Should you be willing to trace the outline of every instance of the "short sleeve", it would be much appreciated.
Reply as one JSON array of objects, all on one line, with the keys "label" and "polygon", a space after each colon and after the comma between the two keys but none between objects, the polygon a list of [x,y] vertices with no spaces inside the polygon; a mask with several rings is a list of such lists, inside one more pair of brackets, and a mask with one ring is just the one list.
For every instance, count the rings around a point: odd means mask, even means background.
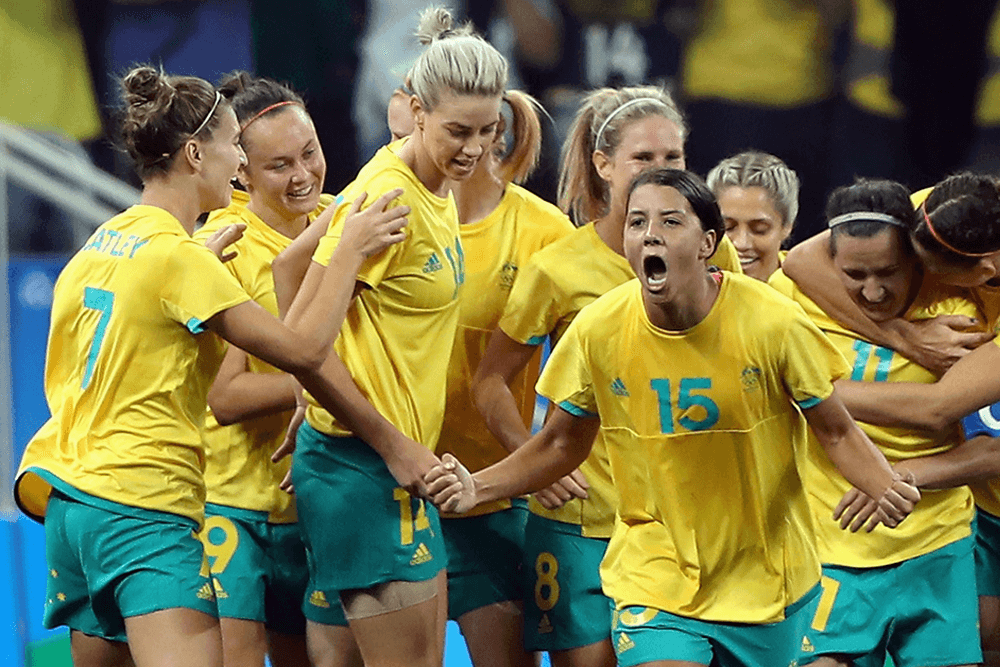
[{"label": "short sleeve", "polygon": [[557,326],[560,316],[558,309],[558,288],[546,271],[542,262],[536,261],[539,255],[535,254],[520,272],[513,286],[498,326],[510,338],[524,345],[540,345]]},{"label": "short sleeve", "polygon": [[708,260],[708,264],[717,266],[719,268],[732,273],[743,273],[739,260],[738,254],[730,239],[724,233],[714,253]]},{"label": "short sleeve", "polygon": [[587,351],[585,322],[578,319],[571,324],[550,357],[545,366],[537,384],[537,392],[571,414],[583,418],[593,418],[598,416],[592,369]]},{"label": "short sleeve", "polygon": [[[377,286],[390,271],[400,253],[408,241],[392,245],[388,249],[365,260],[358,275],[358,280],[372,287]],[[339,244],[350,206],[340,206],[332,218],[326,234],[320,239],[312,259],[323,266],[328,266],[336,248]],[[371,182],[366,189],[377,194],[369,194],[362,209],[366,208],[384,192],[400,186]],[[390,208],[405,204],[404,195],[390,203]],[[338,200],[347,201],[349,195],[339,195]]]},{"label": "short sleeve", "polygon": [[803,409],[808,409],[829,398],[833,391],[833,382],[849,373],[850,368],[843,356],[815,324],[810,321],[800,307],[795,306],[790,312],[781,341],[780,364],[784,385],[789,396]]},{"label": "short sleeve", "polygon": [[198,334],[204,332],[204,323],[215,314],[252,299],[213,252],[193,240],[185,240],[172,250],[167,261],[165,274],[162,278],[160,298],[163,311],[167,317],[187,327],[191,333]]}]

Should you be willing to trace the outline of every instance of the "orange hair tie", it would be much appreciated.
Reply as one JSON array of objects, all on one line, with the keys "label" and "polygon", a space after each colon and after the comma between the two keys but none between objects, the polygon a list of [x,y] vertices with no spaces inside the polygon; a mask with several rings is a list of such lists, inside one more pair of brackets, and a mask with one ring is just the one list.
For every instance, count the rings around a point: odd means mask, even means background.
[{"label": "orange hair tie", "polygon": [[291,99],[287,101],[284,101],[273,104],[265,108],[252,117],[252,118],[242,125],[240,132],[243,133],[249,125],[269,112],[277,108],[290,105],[296,105],[300,103]]},{"label": "orange hair tie", "polygon": [[933,226],[930,218],[926,210],[926,199],[919,207],[928,228],[932,236],[941,246],[958,255],[973,258],[980,258],[990,256],[997,253],[997,250],[983,253],[973,253],[966,251],[960,250],[947,243],[938,233]]}]

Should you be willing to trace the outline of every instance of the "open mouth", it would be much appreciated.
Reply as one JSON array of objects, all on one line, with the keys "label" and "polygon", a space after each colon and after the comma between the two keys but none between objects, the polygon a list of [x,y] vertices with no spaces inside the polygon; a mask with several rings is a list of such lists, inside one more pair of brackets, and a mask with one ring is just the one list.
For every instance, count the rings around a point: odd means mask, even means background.
[{"label": "open mouth", "polygon": [[739,256],[739,261],[741,266],[745,267],[759,260],[759,257],[753,256],[755,257],[749,257]]},{"label": "open mouth", "polygon": [[295,190],[291,190],[286,193],[288,197],[293,200],[299,200],[308,198],[313,192],[315,188],[315,184],[311,184],[309,185]]},{"label": "open mouth", "polygon": [[643,259],[642,267],[646,284],[650,289],[657,289],[661,287],[666,283],[667,271],[667,267],[665,262],[660,256],[650,255]]}]

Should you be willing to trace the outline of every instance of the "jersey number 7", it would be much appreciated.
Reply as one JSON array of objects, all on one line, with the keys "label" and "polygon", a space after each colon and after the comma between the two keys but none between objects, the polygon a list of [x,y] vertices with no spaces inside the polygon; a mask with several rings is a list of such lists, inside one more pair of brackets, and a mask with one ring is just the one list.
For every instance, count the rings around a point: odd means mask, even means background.
[{"label": "jersey number 7", "polygon": [[101,316],[98,322],[90,348],[82,382],[82,389],[86,389],[91,380],[98,355],[104,340],[109,320],[112,314],[114,299],[114,294],[106,290],[85,286],[84,301],[85,308],[101,311]]}]

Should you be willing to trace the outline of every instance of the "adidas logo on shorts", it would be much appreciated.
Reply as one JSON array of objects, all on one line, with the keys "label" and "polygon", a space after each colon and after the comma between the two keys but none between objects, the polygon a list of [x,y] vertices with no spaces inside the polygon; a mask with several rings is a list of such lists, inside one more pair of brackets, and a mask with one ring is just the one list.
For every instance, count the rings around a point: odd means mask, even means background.
[{"label": "adidas logo on shorts", "polygon": [[618,396],[623,397],[629,397],[630,395],[621,378],[617,377],[611,384],[611,389],[612,393]]},{"label": "adidas logo on shorts", "polygon": [[801,648],[802,653],[813,653],[816,649],[807,636],[804,636],[802,641]]},{"label": "adidas logo on shorts", "polygon": [[426,563],[432,560],[433,557],[427,546],[421,542],[415,551],[413,556],[410,561],[410,565],[418,565]]},{"label": "adidas logo on shorts", "polygon": [[205,582],[198,591],[196,595],[199,599],[206,600],[215,600],[215,594],[211,582]]},{"label": "adidas logo on shorts", "polygon": [[547,614],[543,614],[537,628],[537,632],[540,634],[547,634],[553,632],[554,629],[549,618]]},{"label": "adidas logo on shorts", "polygon": [[324,608],[330,608],[330,605],[326,598],[324,593],[318,590],[314,590],[310,596],[309,601],[312,605],[317,607]]},{"label": "adidas logo on shorts", "polygon": [[227,593],[223,588],[221,584],[217,579],[213,579],[213,583],[216,597],[218,599],[226,599],[229,597]]},{"label": "adidas logo on shorts", "polygon": [[432,273],[441,270],[443,266],[435,251],[431,255],[425,264],[422,270],[423,273]]},{"label": "adidas logo on shorts", "polygon": [[634,641],[625,633],[621,633],[616,644],[616,652],[619,654],[623,653],[635,647]]}]

